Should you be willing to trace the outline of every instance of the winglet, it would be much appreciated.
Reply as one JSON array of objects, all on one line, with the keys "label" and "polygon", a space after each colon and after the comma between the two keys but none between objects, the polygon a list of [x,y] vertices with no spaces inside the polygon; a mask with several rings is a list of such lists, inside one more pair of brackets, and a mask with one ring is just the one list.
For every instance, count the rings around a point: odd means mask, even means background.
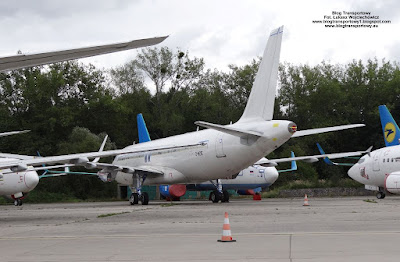
[{"label": "winglet", "polygon": [[[324,157],[323,160],[326,164],[330,165],[334,165],[334,164],[328,157]],[[319,151],[321,154],[321,155],[325,155],[325,153],[323,149],[322,148],[319,143],[316,143]]]},{"label": "winglet", "polygon": [[151,141],[147,127],[142,114],[141,113],[137,115],[137,124],[139,140],[139,143],[143,143],[146,142]]},{"label": "winglet", "polygon": [[[297,164],[295,160],[292,160],[291,163],[291,169],[292,171],[296,171],[297,169]],[[294,152],[292,150],[291,152],[291,157],[294,158],[295,156]]]},{"label": "winglet", "polygon": [[387,147],[390,146],[399,145],[400,134],[400,130],[397,124],[393,118],[389,111],[385,105],[380,105],[379,108],[380,117],[385,144]]}]

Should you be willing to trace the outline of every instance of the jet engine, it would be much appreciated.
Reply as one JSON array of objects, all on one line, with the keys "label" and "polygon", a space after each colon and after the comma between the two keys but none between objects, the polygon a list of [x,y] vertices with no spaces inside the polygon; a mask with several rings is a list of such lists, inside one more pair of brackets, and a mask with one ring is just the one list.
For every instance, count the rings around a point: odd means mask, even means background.
[{"label": "jet engine", "polygon": [[396,194],[400,194],[400,172],[395,172],[386,176],[385,181],[385,188],[389,193]]},{"label": "jet engine", "polygon": [[186,185],[180,184],[176,184],[172,185],[161,185],[159,186],[160,192],[161,195],[167,199],[172,200],[178,199],[183,196],[186,192]]}]

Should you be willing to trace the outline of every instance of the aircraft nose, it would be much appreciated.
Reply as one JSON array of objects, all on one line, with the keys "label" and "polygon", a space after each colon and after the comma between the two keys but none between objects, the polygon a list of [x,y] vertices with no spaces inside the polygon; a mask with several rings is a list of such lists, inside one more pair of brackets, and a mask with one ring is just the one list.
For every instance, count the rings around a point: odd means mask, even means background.
[{"label": "aircraft nose", "polygon": [[28,171],[25,175],[25,185],[31,190],[33,190],[37,185],[39,181],[39,177],[36,171]]},{"label": "aircraft nose", "polygon": [[279,175],[279,174],[276,168],[274,167],[267,167],[265,170],[265,179],[267,183],[272,184],[278,179]]},{"label": "aircraft nose", "polygon": [[348,171],[348,176],[353,179],[359,182],[360,182],[359,179],[360,181],[359,177],[360,179],[359,172],[360,172],[359,169],[359,165],[357,164],[353,165]]}]

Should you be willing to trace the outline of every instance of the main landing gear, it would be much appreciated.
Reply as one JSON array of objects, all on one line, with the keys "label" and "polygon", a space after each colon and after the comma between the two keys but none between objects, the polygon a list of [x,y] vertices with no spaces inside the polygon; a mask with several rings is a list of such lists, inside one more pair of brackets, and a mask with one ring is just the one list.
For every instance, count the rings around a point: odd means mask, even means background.
[{"label": "main landing gear", "polygon": [[377,199],[384,199],[386,195],[384,191],[383,190],[379,190],[381,191],[378,191],[376,195]]},{"label": "main landing gear", "polygon": [[14,200],[14,205],[17,206],[22,206],[23,203],[21,198],[18,198]]},{"label": "main landing gear", "polygon": [[222,190],[222,184],[220,179],[219,178],[216,182],[216,184],[214,181],[210,181],[216,188],[217,189],[211,192],[210,191],[209,200],[210,200],[214,203],[218,203],[219,201],[224,202],[229,202],[229,195],[228,191],[224,190]]},{"label": "main landing gear", "polygon": [[21,193],[17,193],[13,195],[11,195],[11,197],[14,201],[14,205],[17,206],[22,206],[23,203],[22,200],[25,196],[24,193],[20,192]]},{"label": "main landing gear", "polygon": [[141,189],[144,182],[146,178],[146,175],[138,172],[139,173],[133,175],[136,176],[136,186],[132,186],[131,189],[132,193],[129,199],[130,204],[133,205],[138,204],[140,201],[142,205],[148,205],[149,201],[149,197],[147,192],[142,192]]}]

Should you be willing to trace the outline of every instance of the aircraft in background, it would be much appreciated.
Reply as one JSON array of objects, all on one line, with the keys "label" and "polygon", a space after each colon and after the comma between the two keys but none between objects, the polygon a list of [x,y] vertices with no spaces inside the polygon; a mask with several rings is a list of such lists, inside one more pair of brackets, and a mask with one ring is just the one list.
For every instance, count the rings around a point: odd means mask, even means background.
[{"label": "aircraft in background", "polygon": [[[9,168],[14,172],[19,172],[27,170],[29,166],[62,163],[83,166],[89,169],[94,168],[101,168],[98,174],[116,181],[121,184],[130,186],[133,192],[131,196],[133,204],[140,202],[145,205],[149,203],[148,193],[141,191],[142,186],[148,184],[173,184],[201,182],[234,176],[242,170],[276,149],[292,137],[297,137],[364,126],[364,124],[348,125],[297,131],[297,127],[293,122],[285,120],[272,120],[274,105],[283,27],[271,31],[244,113],[236,123],[228,125],[221,125],[198,121],[194,123],[207,129],[133,145],[123,149],[48,157],[37,159],[14,161],[0,164],[0,168]],[[110,156],[116,155],[112,164],[100,163],[95,163],[89,160],[90,158]],[[276,165],[278,160],[263,161],[263,165]]]},{"label": "aircraft in background", "polygon": [[0,57],[0,72],[29,67],[47,64],[88,57],[133,49],[155,45],[165,40],[169,36],[162,36],[164,37],[159,37],[136,40],[126,42],[103,45],[80,48],[64,50],[33,54],[23,54],[6,57]]},{"label": "aircraft in background", "polygon": [[[24,54],[0,58],[0,72],[52,63],[110,53],[159,44],[168,37],[164,37],[160,37],[136,40],[128,42],[80,48],[35,54],[24,55]],[[34,161],[36,157],[2,153],[2,158],[0,160],[0,165],[6,165],[0,168],[0,195],[10,196],[14,200],[14,204],[18,206],[22,205],[22,200],[26,194],[35,188],[39,181],[39,177],[36,171],[41,169],[25,164],[13,166],[7,166],[9,162]],[[0,137],[5,136],[29,132],[29,130],[15,131],[0,133]],[[55,167],[47,167],[50,168],[57,168]]]},{"label": "aircraft in background", "polygon": [[372,151],[371,153],[360,158],[361,159],[348,170],[348,175],[353,179],[365,185],[366,190],[378,191],[376,195],[378,199],[382,199],[386,196],[385,192],[396,194],[400,194],[400,145],[399,147],[400,132],[399,127],[385,105],[381,105],[379,108],[380,117],[384,139],[386,147]]}]

